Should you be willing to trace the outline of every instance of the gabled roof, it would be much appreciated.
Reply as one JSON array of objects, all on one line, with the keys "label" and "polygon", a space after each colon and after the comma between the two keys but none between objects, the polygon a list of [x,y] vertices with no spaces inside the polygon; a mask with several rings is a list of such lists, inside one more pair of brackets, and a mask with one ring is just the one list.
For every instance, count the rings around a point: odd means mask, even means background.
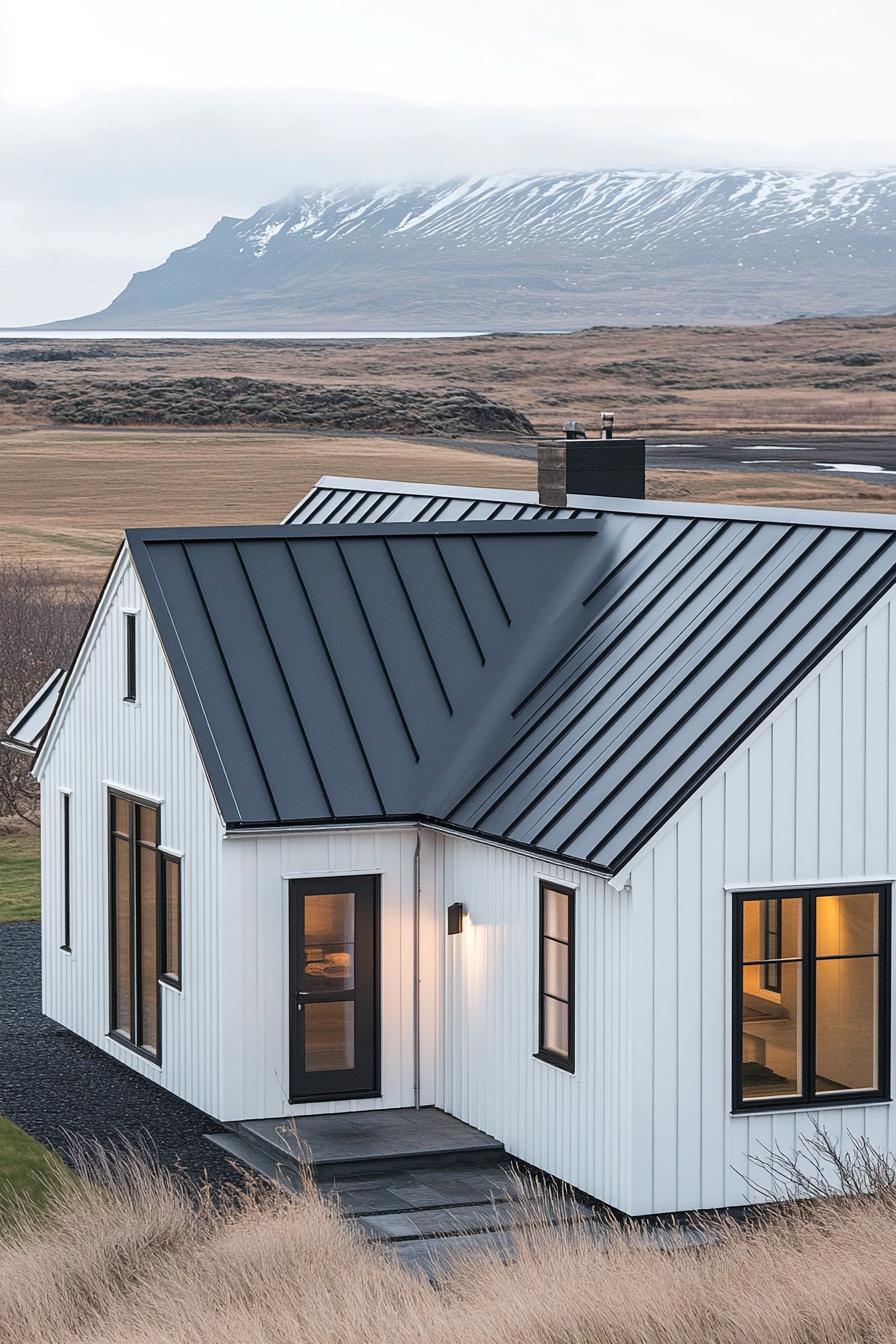
[{"label": "gabled roof", "polygon": [[598,561],[595,523],[543,527],[249,528],[128,532],[127,540],[225,821],[230,827],[380,819],[427,814],[463,761],[462,782],[474,780],[493,759],[489,740],[509,718],[514,701],[545,669],[556,648],[576,639],[585,584]]},{"label": "gabled roof", "polygon": [[29,755],[36,753],[55,708],[65,675],[65,669],[58,667],[11,723],[2,739],[3,745]]},{"label": "gabled roof", "polygon": [[[581,516],[563,521],[488,521],[499,510],[545,513],[530,496],[507,501],[506,494],[339,480],[322,482],[298,510],[310,526],[128,533],[128,540],[225,820],[231,826],[419,817],[615,873],[896,580],[894,519],[775,510],[717,509],[639,501],[570,501]],[[415,525],[395,521],[409,512],[425,516]],[[348,510],[355,525],[330,521]]]}]

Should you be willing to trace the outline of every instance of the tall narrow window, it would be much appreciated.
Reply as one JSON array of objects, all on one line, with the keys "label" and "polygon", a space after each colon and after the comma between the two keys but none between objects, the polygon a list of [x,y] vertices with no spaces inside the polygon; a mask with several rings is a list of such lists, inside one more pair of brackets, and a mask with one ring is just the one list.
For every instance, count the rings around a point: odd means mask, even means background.
[{"label": "tall narrow window", "polygon": [[768,1109],[776,1106],[813,1105],[885,1095],[888,1089],[889,949],[890,888],[810,889],[779,894],[747,894],[735,899],[734,1106],[739,1109]]},{"label": "tall narrow window", "polygon": [[132,612],[126,612],[125,617],[125,690],[124,700],[135,702],[137,695],[136,682],[136,614]]},{"label": "tall narrow window", "polygon": [[181,984],[181,859],[163,853],[161,857],[162,885],[162,958],[161,973],[166,982],[180,989]]},{"label": "tall narrow window", "polygon": [[160,924],[159,808],[112,792],[110,802],[110,1025],[112,1033],[124,1038],[137,1049],[157,1059],[160,1055],[159,1022]]},{"label": "tall narrow window", "polygon": [[70,914],[71,892],[71,861],[70,794],[65,791],[62,795],[62,912],[63,940],[61,946],[62,950],[71,952],[71,921]]},{"label": "tall narrow window", "polygon": [[539,1033],[538,1058],[572,1072],[574,1065],[574,893],[542,881],[539,892],[540,919],[539,939]]}]

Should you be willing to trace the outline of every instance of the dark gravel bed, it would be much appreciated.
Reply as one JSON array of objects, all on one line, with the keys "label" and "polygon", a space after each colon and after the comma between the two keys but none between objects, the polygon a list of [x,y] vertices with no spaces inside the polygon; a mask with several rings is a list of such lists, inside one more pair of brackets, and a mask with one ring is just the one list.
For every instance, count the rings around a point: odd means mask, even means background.
[{"label": "dark gravel bed", "polygon": [[149,1149],[161,1165],[197,1180],[207,1179],[216,1189],[239,1178],[229,1157],[202,1136],[223,1129],[215,1121],[42,1015],[40,985],[40,925],[25,922],[0,925],[0,1112],[66,1159],[74,1142],[99,1140],[106,1147],[125,1140]]}]

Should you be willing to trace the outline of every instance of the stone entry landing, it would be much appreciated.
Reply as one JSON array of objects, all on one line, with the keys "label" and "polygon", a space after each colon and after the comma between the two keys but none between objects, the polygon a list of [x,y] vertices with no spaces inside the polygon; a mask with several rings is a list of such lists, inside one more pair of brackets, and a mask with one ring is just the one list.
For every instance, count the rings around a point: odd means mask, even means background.
[{"label": "stone entry landing", "polygon": [[[501,1160],[505,1151],[500,1141],[432,1106],[419,1109],[405,1108],[321,1115],[301,1118],[245,1121],[231,1127],[235,1139],[275,1160],[295,1166],[303,1158],[313,1167],[316,1177],[359,1174],[399,1168],[410,1164],[436,1166],[461,1160],[468,1162]],[[241,1155],[230,1136],[217,1135],[214,1140],[237,1156]]]},{"label": "stone entry landing", "polygon": [[499,1141],[437,1109],[429,1107],[306,1117],[295,1120],[266,1120],[240,1123],[227,1134],[209,1136],[217,1145],[268,1178],[295,1188],[299,1180],[299,1154],[302,1150],[320,1189],[337,1197],[345,1217],[357,1222],[371,1239],[389,1244],[403,1261],[431,1274],[460,1252],[489,1249],[512,1254],[513,1230],[545,1215],[515,1184],[511,1163]]}]

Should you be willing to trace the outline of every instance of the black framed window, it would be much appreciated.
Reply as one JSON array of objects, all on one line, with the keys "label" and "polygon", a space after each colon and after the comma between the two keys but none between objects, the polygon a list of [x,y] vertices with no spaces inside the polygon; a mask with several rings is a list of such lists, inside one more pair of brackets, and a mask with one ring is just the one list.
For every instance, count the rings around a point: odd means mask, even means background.
[{"label": "black framed window", "polygon": [[569,1071],[574,1071],[575,1024],[574,1020],[575,976],[574,938],[575,906],[574,892],[543,880],[539,887],[539,1013],[538,1058]]},{"label": "black framed window", "polygon": [[62,891],[63,939],[60,950],[71,952],[71,795],[67,792],[62,792]]},{"label": "black framed window", "polygon": [[161,941],[161,976],[166,982],[176,988],[181,989],[181,859],[161,852],[160,856],[161,874],[161,903],[160,907],[162,924]]},{"label": "black framed window", "polygon": [[734,1109],[753,1109],[831,1104],[889,1095],[890,886],[861,885],[846,887],[816,887],[790,891],[735,894],[734,901]]},{"label": "black framed window", "polygon": [[126,612],[124,616],[125,628],[125,692],[124,699],[128,701],[136,701],[137,692],[136,683],[136,614],[132,612]]},{"label": "black framed window", "polygon": [[161,871],[159,843],[160,807],[117,792],[109,792],[110,861],[110,1032],[158,1062],[161,1057],[161,1006],[158,986],[162,958]]}]

